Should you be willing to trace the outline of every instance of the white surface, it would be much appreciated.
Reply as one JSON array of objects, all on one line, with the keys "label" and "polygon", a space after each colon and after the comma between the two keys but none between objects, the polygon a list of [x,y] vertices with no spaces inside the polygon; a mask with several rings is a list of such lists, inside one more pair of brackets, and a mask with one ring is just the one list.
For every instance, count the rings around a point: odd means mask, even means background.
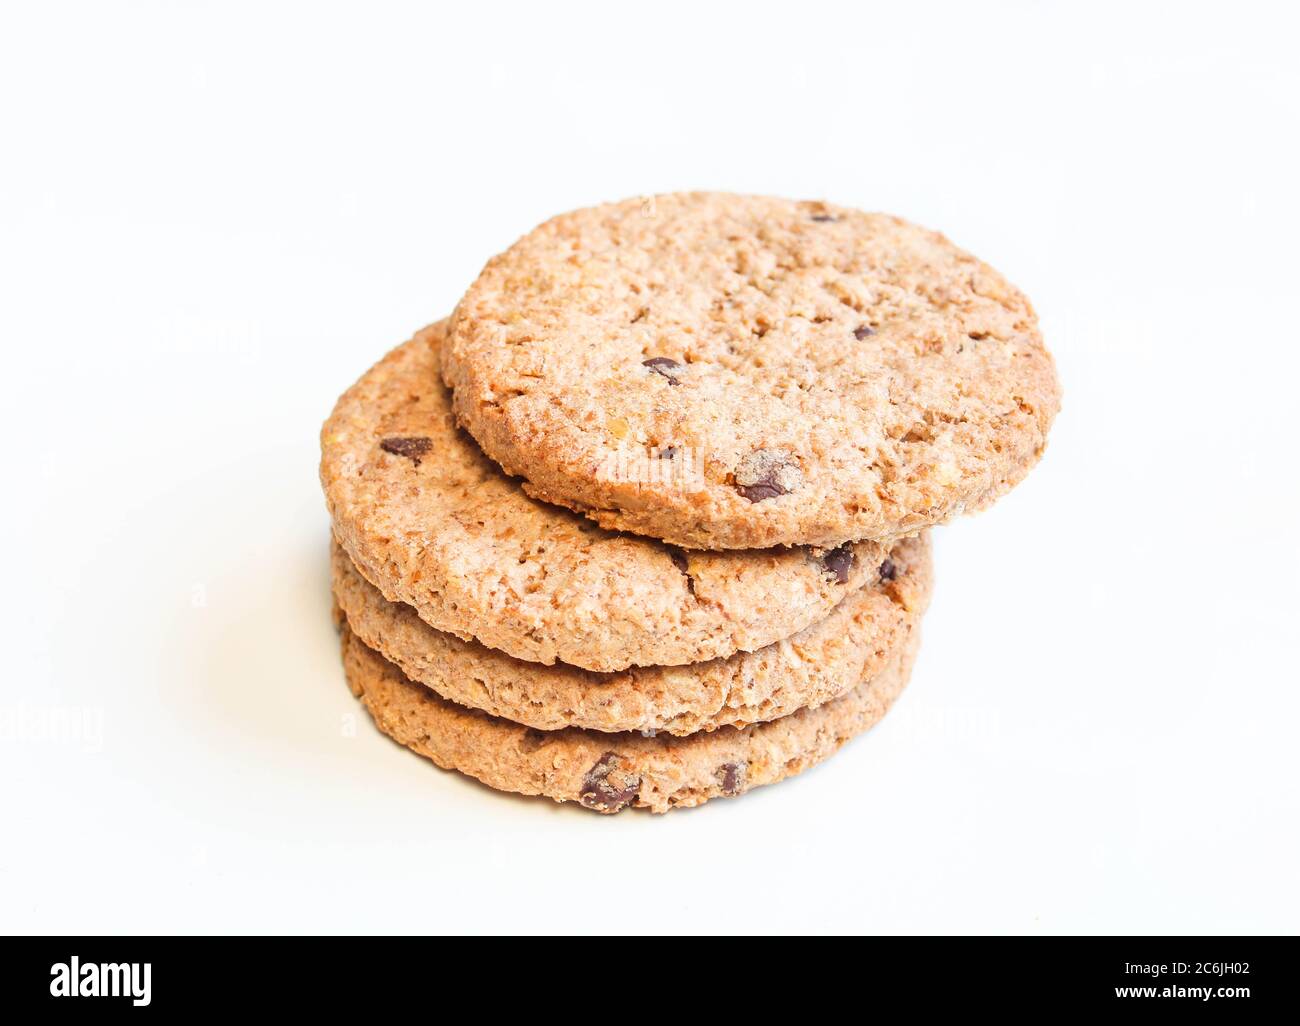
[{"label": "white surface", "polygon": [[[502,8],[177,5],[7,9],[0,27],[0,268],[7,464],[0,513],[7,550],[0,746],[0,927],[8,931],[1295,931],[1300,928],[1298,762],[1296,467],[1297,27],[1282,5],[1198,11],[1192,6],[977,6],[801,4],[517,5]],[[328,612],[325,514],[316,478],[317,430],[337,394],[390,346],[449,310],[484,260],[547,215],[600,200],[694,186],[822,198],[911,216],[985,257],[1033,296],[1066,387],[1065,406],[1043,465],[993,510],[940,532],[937,593],[914,683],[885,724],[803,778],[691,813],[610,818],[503,795],[434,768],[378,736],[345,690]]]}]

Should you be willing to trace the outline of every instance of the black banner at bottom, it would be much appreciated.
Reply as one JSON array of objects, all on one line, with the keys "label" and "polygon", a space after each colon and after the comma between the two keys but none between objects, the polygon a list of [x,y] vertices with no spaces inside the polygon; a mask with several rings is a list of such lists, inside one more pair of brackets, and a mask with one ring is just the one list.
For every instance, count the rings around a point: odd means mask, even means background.
[{"label": "black banner at bottom", "polygon": [[495,1016],[516,1006],[536,1015],[539,1001],[556,997],[602,1002],[574,1009],[581,1016],[617,1013],[619,998],[662,999],[671,1008],[688,987],[742,1008],[769,1001],[772,988],[808,990],[818,1002],[862,995],[881,1009],[900,1007],[919,1012],[983,1010],[1164,1013],[1233,1019],[1288,1011],[1297,1005],[1296,938],[1152,937],[887,938],[823,940],[786,953],[772,939],[522,939],[510,941],[339,937],[7,938],[0,973],[4,1008],[50,1017],[137,1018],[195,1011],[215,1014],[284,1009],[296,1015],[323,1013],[461,1014],[447,1000],[483,1000],[482,1014]]}]

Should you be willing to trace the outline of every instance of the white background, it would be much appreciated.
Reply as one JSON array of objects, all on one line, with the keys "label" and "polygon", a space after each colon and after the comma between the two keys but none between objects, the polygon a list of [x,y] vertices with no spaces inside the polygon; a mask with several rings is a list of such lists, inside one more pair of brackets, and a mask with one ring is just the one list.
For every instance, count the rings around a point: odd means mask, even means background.
[{"label": "white background", "polygon": [[[0,337],[3,347],[3,662],[0,671],[0,926],[9,931],[516,931],[1293,932],[1300,929],[1297,642],[1297,103],[1296,22],[1283,6],[816,4],[389,5],[7,5],[0,28]],[[550,214],[603,200],[686,187],[772,193],[892,211],[940,229],[1002,270],[1034,299],[1065,384],[1065,405],[1043,464],[994,510],[943,529],[937,539],[938,588],[914,682],[886,722],[824,765],[789,782],[686,813],[609,817],[498,793],[427,764],[378,735],[345,689],[329,614],[326,517],[316,477],[318,428],[338,394],[388,348],[450,309],[485,259]]]}]

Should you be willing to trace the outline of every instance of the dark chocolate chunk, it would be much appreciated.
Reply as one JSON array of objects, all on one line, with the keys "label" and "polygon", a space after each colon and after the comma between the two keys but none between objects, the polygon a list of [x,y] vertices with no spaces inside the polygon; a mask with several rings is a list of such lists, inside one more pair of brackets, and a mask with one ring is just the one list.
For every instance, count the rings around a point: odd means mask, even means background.
[{"label": "dark chocolate chunk", "polygon": [[778,449],[771,450],[762,449],[751,452],[740,460],[734,473],[734,481],[737,491],[752,504],[792,492],[802,484],[803,476],[798,464],[788,452]]},{"label": "dark chocolate chunk", "polygon": [[897,575],[897,568],[895,563],[890,559],[885,559],[882,563],[879,569],[880,581],[892,581],[896,579]]},{"label": "dark chocolate chunk", "polygon": [[391,437],[381,440],[380,447],[385,452],[411,459],[416,466],[420,465],[421,459],[431,451],[433,442],[429,437],[419,436],[415,437]]},{"label": "dark chocolate chunk", "polygon": [[839,219],[834,215],[823,213],[818,213],[811,216],[812,221],[821,223],[838,221]]},{"label": "dark chocolate chunk", "polygon": [[739,763],[726,763],[719,767],[717,775],[723,794],[729,796],[735,795],[744,790],[747,776],[747,762]]},{"label": "dark chocolate chunk", "polygon": [[826,570],[841,584],[846,583],[855,562],[855,555],[851,543],[845,543],[840,546],[825,553],[822,557],[822,563]]},{"label": "dark chocolate chunk", "polygon": [[685,366],[677,361],[666,357],[656,357],[643,361],[642,365],[654,373],[658,374],[668,380],[673,385],[679,384],[679,378],[686,370]]},{"label": "dark chocolate chunk", "polygon": [[863,324],[852,331],[856,340],[861,341],[875,334],[875,329],[867,324]]},{"label": "dark chocolate chunk", "polygon": [[675,547],[669,547],[669,553],[670,557],[677,568],[686,578],[688,592],[693,596],[695,593],[695,584],[693,576],[690,574],[688,557],[684,551]]},{"label": "dark chocolate chunk", "polygon": [[776,483],[764,481],[751,486],[739,486],[738,491],[753,504],[788,493]]},{"label": "dark chocolate chunk", "polygon": [[525,732],[520,742],[520,749],[527,753],[536,751],[554,739],[552,733],[529,727]]},{"label": "dark chocolate chunk", "polygon": [[640,776],[629,773],[621,768],[621,760],[617,753],[611,751],[603,754],[584,777],[579,802],[589,809],[610,813],[616,813],[633,802],[638,795],[641,784]]}]

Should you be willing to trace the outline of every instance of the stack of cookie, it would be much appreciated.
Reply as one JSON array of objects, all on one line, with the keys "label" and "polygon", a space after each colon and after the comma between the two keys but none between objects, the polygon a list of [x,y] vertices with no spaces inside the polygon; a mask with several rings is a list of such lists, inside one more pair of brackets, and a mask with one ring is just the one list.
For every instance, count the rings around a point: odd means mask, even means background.
[{"label": "stack of cookie", "polygon": [[333,582],[348,682],[384,732],[434,761],[504,790],[548,796],[608,814],[633,805],[660,812],[746,791],[800,772],[879,720],[908,680],[932,581],[927,526],[987,504],[1020,480],[1041,454],[1060,393],[1029,302],[994,271],[937,235],[895,218],[805,202],[693,193],[602,206],[550,220],[489,263],[452,314],[387,355],[341,398],[322,432],[322,479],[333,524]]}]

